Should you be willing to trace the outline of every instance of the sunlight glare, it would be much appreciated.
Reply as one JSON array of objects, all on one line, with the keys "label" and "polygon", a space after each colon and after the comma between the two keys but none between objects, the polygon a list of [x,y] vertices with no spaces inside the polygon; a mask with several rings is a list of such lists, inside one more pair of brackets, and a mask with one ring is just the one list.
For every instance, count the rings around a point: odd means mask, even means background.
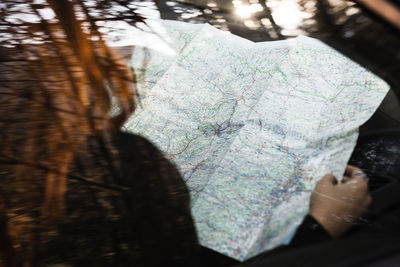
[{"label": "sunlight glare", "polygon": [[301,24],[304,19],[309,19],[313,15],[307,12],[301,11],[298,1],[294,0],[286,1],[272,1],[266,2],[275,7],[272,11],[272,15],[276,23],[283,28],[286,34],[298,34],[297,28]]},{"label": "sunlight glare", "polygon": [[259,3],[245,4],[241,1],[239,0],[235,0],[231,2],[234,6],[236,16],[237,15],[244,19],[247,18],[251,17],[253,14],[258,12],[263,11],[263,8]]}]

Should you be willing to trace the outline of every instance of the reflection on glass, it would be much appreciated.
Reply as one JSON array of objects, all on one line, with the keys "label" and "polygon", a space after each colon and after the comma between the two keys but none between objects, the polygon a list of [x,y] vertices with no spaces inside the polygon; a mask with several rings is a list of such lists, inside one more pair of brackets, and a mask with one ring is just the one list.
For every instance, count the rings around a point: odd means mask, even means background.
[{"label": "reflection on glass", "polygon": [[302,33],[298,28],[304,19],[312,18],[312,14],[302,11],[297,0],[288,0],[286,1],[267,1],[269,7],[273,7],[272,11],[272,15],[276,23],[277,24],[284,29],[282,32],[283,35],[297,35]]},{"label": "reflection on glass", "polygon": [[253,3],[250,4],[244,3],[240,0],[233,0],[232,3],[234,7],[235,11],[235,14],[243,18],[247,18],[251,17],[255,13],[263,11],[263,7],[258,2],[252,1]]},{"label": "reflection on glass", "polygon": [[[368,26],[372,23],[364,16],[355,2],[346,0],[326,0],[322,1],[316,0],[167,0],[166,4],[161,10],[162,18],[180,20],[188,22],[199,23],[207,22],[224,30],[229,30],[236,34],[255,41],[262,41],[276,39],[283,39],[296,36],[300,34],[308,35],[316,33],[322,29],[329,28],[343,27],[349,23],[358,29]],[[345,27],[340,31],[344,38],[348,38],[354,35],[357,31],[350,30],[351,27]]]},{"label": "reflection on glass", "polygon": [[245,26],[251,29],[256,29],[260,27],[260,25],[258,21],[254,20],[245,20],[244,22]]}]

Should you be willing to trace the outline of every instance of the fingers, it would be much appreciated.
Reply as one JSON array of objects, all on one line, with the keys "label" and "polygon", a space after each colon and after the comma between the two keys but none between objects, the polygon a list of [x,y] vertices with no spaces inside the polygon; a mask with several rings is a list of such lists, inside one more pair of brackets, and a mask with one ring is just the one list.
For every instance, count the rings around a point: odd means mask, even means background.
[{"label": "fingers", "polygon": [[368,183],[361,177],[353,177],[351,178],[347,177],[343,179],[341,184],[339,186],[345,189],[346,187],[348,191],[349,190],[355,193],[356,192],[359,194],[364,194],[368,193]]},{"label": "fingers", "polygon": [[354,182],[356,181],[351,181],[356,177],[358,177],[362,179],[368,184],[369,179],[367,175],[360,169],[356,167],[351,165],[348,165],[346,166],[345,175],[342,180],[342,183]]},{"label": "fingers", "polygon": [[341,181],[341,183],[346,183],[350,181],[351,179],[351,177],[345,175],[345,177],[344,175]]},{"label": "fingers", "polygon": [[345,176],[346,176],[350,177],[357,176],[358,173],[363,173],[362,170],[356,167],[351,165],[347,165],[345,171]]},{"label": "fingers", "polygon": [[342,182],[341,186],[346,187],[350,187],[354,190],[352,191],[357,191],[361,193],[368,193],[369,190],[367,181],[362,177],[358,176],[354,177],[350,177],[352,178],[347,177],[342,180]]},{"label": "fingers", "polygon": [[361,208],[365,208],[368,207],[372,200],[369,191],[367,182],[362,177],[358,176],[349,178],[345,176],[342,181],[342,183],[336,189],[341,192],[342,198],[346,199],[351,202],[357,205]]},{"label": "fingers", "polygon": [[345,172],[345,176],[352,177],[358,176],[365,177],[366,177],[366,175],[361,169],[351,165],[347,165],[346,168]]},{"label": "fingers", "polygon": [[326,174],[319,182],[320,184],[327,185],[335,185],[339,182],[338,181],[334,175],[332,174]]}]

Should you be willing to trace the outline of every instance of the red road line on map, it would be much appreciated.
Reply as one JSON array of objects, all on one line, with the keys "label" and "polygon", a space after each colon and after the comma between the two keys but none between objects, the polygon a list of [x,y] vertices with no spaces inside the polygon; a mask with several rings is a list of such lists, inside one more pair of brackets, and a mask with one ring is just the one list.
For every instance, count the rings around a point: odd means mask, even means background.
[{"label": "red road line on map", "polygon": [[301,162],[300,161],[298,157],[295,153],[291,152],[286,148],[282,146],[280,146],[280,149],[283,151],[295,156],[297,163]]}]

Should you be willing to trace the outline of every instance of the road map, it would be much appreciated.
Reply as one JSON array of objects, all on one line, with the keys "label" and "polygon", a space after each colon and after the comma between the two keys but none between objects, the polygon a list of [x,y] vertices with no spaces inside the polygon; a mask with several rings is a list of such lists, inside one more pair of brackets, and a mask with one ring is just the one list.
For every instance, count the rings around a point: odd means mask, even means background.
[{"label": "road map", "polygon": [[[358,127],[371,117],[389,90],[389,86],[375,75],[318,40],[302,36],[288,40],[256,43],[217,29],[207,24],[191,24],[173,21],[155,21],[151,31],[144,33],[147,37],[158,38],[159,42],[151,42],[153,46],[135,47],[131,64],[137,74],[141,98],[140,107],[124,126],[125,131],[141,134],[153,142],[177,165],[189,188],[191,195],[192,212],[201,244],[226,255],[241,261],[288,242],[308,211],[310,194],[318,180],[329,172],[340,178],[355,146],[358,135]],[[167,50],[154,46],[165,43]]]}]

